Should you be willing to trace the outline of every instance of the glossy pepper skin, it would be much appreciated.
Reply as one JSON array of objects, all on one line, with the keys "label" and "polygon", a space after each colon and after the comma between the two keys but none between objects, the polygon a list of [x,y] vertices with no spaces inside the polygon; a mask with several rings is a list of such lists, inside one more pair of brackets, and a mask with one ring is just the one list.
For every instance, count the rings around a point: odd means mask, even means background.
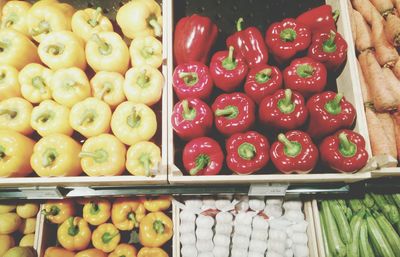
[{"label": "glossy pepper skin", "polygon": [[146,215],[143,219],[140,224],[139,233],[139,239],[141,244],[146,247],[161,247],[172,238],[173,234],[173,223],[171,219],[167,215],[162,212],[153,212]]},{"label": "glossy pepper skin", "polygon": [[334,71],[338,69],[346,60],[347,56],[347,49],[348,47],[346,42],[342,36],[339,33],[332,30],[333,31],[328,32],[324,32],[314,35],[312,42],[308,51],[308,56],[313,59],[324,64],[328,70]]},{"label": "glossy pepper skin", "polygon": [[93,232],[92,235],[92,243],[95,248],[107,253],[109,253],[113,251],[118,245],[121,239],[121,236],[119,231],[113,224],[109,223],[104,223],[96,228]]},{"label": "glossy pepper skin", "polygon": [[160,197],[152,198],[148,198],[144,200],[143,204],[146,210],[150,212],[155,212],[168,210],[171,205],[171,200],[172,200],[171,196],[158,196]]},{"label": "glossy pepper skin", "polygon": [[285,87],[291,89],[300,93],[306,98],[314,94],[319,93],[323,91],[326,85],[327,81],[327,72],[326,68],[323,64],[316,61],[308,57],[304,57],[293,60],[288,67],[284,70],[283,75]]},{"label": "glossy pepper skin", "polygon": [[210,138],[206,137],[200,137],[192,140],[186,144],[183,153],[183,163],[186,171],[191,175],[217,175],[220,171],[222,167],[224,156],[221,148],[219,144],[214,140]]},{"label": "glossy pepper skin", "polygon": [[57,232],[57,237],[58,241],[61,245],[63,247],[68,250],[73,251],[78,251],[86,249],[90,242],[91,238],[91,231],[86,221],[79,217],[70,217],[59,226]]},{"label": "glossy pepper skin", "polygon": [[322,32],[336,31],[336,21],[339,15],[339,11],[332,11],[332,7],[329,5],[322,5],[312,9],[303,13],[296,18],[296,21],[306,26],[310,29],[313,34],[315,33]]},{"label": "glossy pepper skin", "polygon": [[9,98],[0,102],[0,129],[10,130],[18,132],[25,135],[30,135],[33,131],[30,122],[30,118],[33,108],[32,104],[24,99],[19,97],[12,97],[14,98]]},{"label": "glossy pepper skin", "polygon": [[352,173],[362,168],[367,164],[369,156],[365,148],[365,141],[363,137],[359,134],[353,131],[349,130],[339,130],[334,135],[326,137],[322,142],[320,146],[320,152],[322,161],[326,163],[330,167],[335,170],[342,173]]},{"label": "glossy pepper skin", "polygon": [[0,101],[2,101],[9,98],[22,96],[21,95],[20,84],[19,85],[18,76],[18,70],[11,65],[5,64],[0,64]]},{"label": "glossy pepper skin", "polygon": [[292,130],[300,127],[306,122],[308,115],[308,111],[306,106],[305,101],[302,95],[289,89],[284,90],[280,90],[276,91],[273,95],[265,97],[261,103],[259,109],[259,120],[264,124],[278,129],[287,130]]},{"label": "glossy pepper skin", "polygon": [[128,257],[136,257],[137,255],[137,250],[133,245],[127,244],[122,243],[117,246],[113,252],[108,255],[108,257],[119,257],[123,256]]},{"label": "glossy pepper skin", "polygon": [[44,254],[44,257],[57,257],[61,256],[66,257],[75,257],[75,253],[71,251],[66,250],[60,247],[51,247],[47,248]]},{"label": "glossy pepper skin", "polygon": [[79,252],[74,256],[76,257],[107,257],[107,254],[100,250],[95,248],[91,248],[91,249],[84,250]]},{"label": "glossy pepper skin", "polygon": [[336,94],[336,93],[329,91],[319,94],[315,95],[308,100],[307,105],[309,112],[310,117],[309,121],[309,125],[307,131],[311,137],[316,138],[320,138],[324,136],[328,135],[340,129],[350,128],[354,122],[356,115],[355,109],[352,104],[345,99],[341,93]]},{"label": "glossy pepper skin", "polygon": [[173,75],[173,87],[174,91],[180,100],[191,98],[198,98],[202,100],[207,100],[210,96],[212,92],[213,88],[213,83],[210,72],[208,68],[205,64],[198,62],[187,63],[178,65],[175,69]]},{"label": "glossy pepper skin", "polygon": [[234,57],[234,51],[235,51],[233,46],[229,46],[229,51],[220,51],[215,53],[212,58],[210,64],[210,73],[216,87],[217,87],[226,92],[231,92],[238,88],[245,78],[248,72],[248,67],[244,59],[240,57]]},{"label": "glossy pepper skin", "polygon": [[97,226],[102,224],[106,222],[111,216],[111,204],[108,200],[102,199],[95,199],[85,204],[83,208],[83,218],[90,224],[94,226]]},{"label": "glossy pepper skin", "polygon": [[218,34],[218,28],[209,18],[195,14],[185,17],[179,20],[175,28],[174,37],[174,58],[177,65],[194,62],[200,62],[204,64],[207,62],[211,48],[215,42]]},{"label": "glossy pepper skin", "polygon": [[171,122],[174,130],[179,137],[187,141],[199,137],[205,136],[209,132],[212,127],[213,121],[213,114],[210,108],[206,103],[199,99],[195,99],[186,99],[177,103],[174,107],[173,113],[171,117]]},{"label": "glossy pepper skin", "polygon": [[246,94],[242,93],[233,93],[229,94],[223,94],[216,98],[212,106],[215,116],[215,125],[218,131],[224,135],[227,136],[245,131],[252,127],[255,121],[255,105],[253,101]]},{"label": "glossy pepper skin", "polygon": [[169,257],[168,253],[166,253],[163,249],[156,247],[142,247],[139,251],[137,257]]},{"label": "glossy pepper skin", "polygon": [[75,206],[72,200],[66,199],[62,200],[51,200],[47,201],[44,205],[43,214],[44,214],[46,219],[52,223],[55,224],[60,224],[67,220],[68,218],[73,216],[75,213]]},{"label": "glossy pepper skin", "polygon": [[269,160],[269,143],[267,138],[262,135],[254,131],[250,131],[245,133],[241,134],[240,133],[232,135],[226,142],[226,152],[227,150],[226,162],[229,169],[238,174],[245,175],[254,173],[260,170],[265,167]]},{"label": "glossy pepper skin", "polygon": [[280,22],[273,23],[267,30],[265,38],[266,43],[271,53],[278,62],[281,63],[285,62],[292,58],[298,53],[307,49],[311,42],[311,32],[309,28],[297,22],[293,19],[285,19]]},{"label": "glossy pepper skin", "polygon": [[266,46],[262,35],[260,31],[255,27],[249,27],[244,30],[242,28],[243,18],[239,18],[236,25],[237,32],[227,38],[226,43],[227,47],[233,46],[236,50],[236,56],[239,56],[245,59],[247,64],[251,67],[261,64],[266,64],[268,61],[268,50]]},{"label": "glossy pepper skin", "polygon": [[23,1],[8,1],[0,10],[1,24],[0,28],[3,29],[7,28],[16,30],[22,33],[27,36],[29,36],[28,30],[27,17],[28,12],[32,5],[30,3]]},{"label": "glossy pepper skin", "polygon": [[287,132],[286,134],[278,134],[278,141],[274,142],[271,147],[270,153],[271,159],[276,168],[282,173],[286,174],[297,173],[301,174],[308,173],[313,170],[318,160],[319,153],[317,148],[312,141],[309,135],[304,132],[296,130]]},{"label": "glossy pepper skin", "polygon": [[112,207],[111,217],[112,219],[112,223],[120,230],[126,231],[127,230],[131,230],[136,227],[138,227],[140,222],[141,222],[145,215],[145,209],[142,203],[139,201],[129,199],[119,198],[114,203]]},{"label": "glossy pepper skin", "polygon": [[268,95],[272,95],[276,91],[282,87],[283,78],[282,74],[278,68],[273,66],[270,66],[266,64],[260,64],[255,67],[251,68],[247,76],[246,81],[244,87],[244,92],[250,97],[258,104]]}]

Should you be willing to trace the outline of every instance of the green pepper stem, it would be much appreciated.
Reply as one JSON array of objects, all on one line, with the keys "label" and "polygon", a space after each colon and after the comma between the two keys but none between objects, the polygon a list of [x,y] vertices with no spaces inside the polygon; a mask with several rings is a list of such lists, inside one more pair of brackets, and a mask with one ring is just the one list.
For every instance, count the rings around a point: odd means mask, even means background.
[{"label": "green pepper stem", "polygon": [[256,82],[261,84],[266,82],[271,79],[272,71],[269,67],[258,72],[255,76],[255,78]]},{"label": "green pepper stem", "polygon": [[343,97],[343,95],[342,93],[338,93],[333,100],[329,101],[325,104],[325,109],[329,114],[336,115],[341,113],[341,107],[340,103]]},{"label": "green pepper stem", "polygon": [[322,47],[324,52],[328,53],[332,53],[336,51],[337,47],[336,42],[335,44],[336,32],[332,30],[331,29],[329,39],[324,42]]},{"label": "green pepper stem", "polygon": [[227,106],[223,109],[218,109],[215,111],[215,115],[219,117],[219,116],[223,116],[229,119],[233,119],[237,117],[239,115],[239,111],[237,107],[235,106],[233,106],[229,105],[231,106]]},{"label": "green pepper stem", "polygon": [[242,29],[242,25],[244,21],[245,20],[241,17],[237,20],[236,25],[236,27],[237,31],[241,31]]},{"label": "green pepper stem", "polygon": [[103,100],[104,96],[109,93],[110,93],[113,87],[113,85],[109,82],[105,82],[103,86],[102,91],[101,89],[99,96],[100,94],[100,100]]},{"label": "green pepper stem", "polygon": [[229,46],[229,50],[228,55],[222,62],[222,66],[227,70],[234,70],[237,66],[237,61],[235,60],[233,56],[234,52],[234,48],[233,46]]},{"label": "green pepper stem", "polygon": [[296,39],[297,35],[297,34],[295,30],[291,28],[287,28],[287,29],[282,30],[280,34],[280,37],[282,41],[287,42],[292,42]]},{"label": "green pepper stem", "polygon": [[201,154],[196,158],[195,163],[196,161],[196,166],[189,171],[190,176],[191,175],[195,175],[200,171],[207,167],[210,162],[210,157],[208,155],[204,154]]},{"label": "green pepper stem", "polygon": [[127,118],[127,123],[131,128],[135,128],[139,126],[141,122],[141,117],[139,113],[137,112],[135,107],[133,107],[132,112]]},{"label": "green pepper stem", "polygon": [[49,211],[44,210],[46,209],[42,210],[42,214],[46,216],[46,217],[49,216],[57,216],[60,212],[61,211],[60,208],[54,205],[51,206]]},{"label": "green pepper stem", "polygon": [[6,72],[2,71],[0,73],[0,80],[1,80],[5,79],[6,75]]},{"label": "green pepper stem", "polygon": [[199,79],[198,74],[195,72],[182,72],[178,74],[179,78],[183,79],[183,80],[187,87],[188,85],[189,87],[193,86],[198,83]]},{"label": "green pepper stem", "polygon": [[13,119],[17,116],[18,112],[16,111],[15,111],[8,109],[4,109],[0,110],[0,116],[4,115],[8,115],[11,119]]},{"label": "green pepper stem", "polygon": [[39,24],[37,28],[33,28],[30,34],[33,36],[37,36],[41,34],[46,33],[46,34],[50,32],[50,25],[48,21],[42,20]]},{"label": "green pepper stem", "polygon": [[153,56],[154,54],[154,49],[151,47],[143,47],[141,51],[140,52],[142,56],[146,59],[147,59]]},{"label": "green pepper stem", "polygon": [[68,218],[69,227],[68,230],[68,234],[73,237],[77,235],[79,232],[79,227],[76,225],[74,225],[74,217],[69,217],[71,218]]},{"label": "green pepper stem", "polygon": [[339,10],[335,10],[334,12],[333,10],[332,16],[335,22],[337,22],[340,15],[340,11]]},{"label": "green pepper stem", "polygon": [[145,176],[148,177],[151,175],[150,170],[151,159],[150,155],[145,153],[146,154],[142,154],[139,159],[140,162],[143,166],[145,170]]},{"label": "green pepper stem", "polygon": [[96,117],[95,113],[92,111],[85,113],[82,120],[81,119],[80,126],[87,126],[92,123],[93,123]]},{"label": "green pepper stem", "polygon": [[45,123],[49,120],[52,119],[53,115],[53,113],[51,112],[44,112],[36,118],[36,122]]},{"label": "green pepper stem", "polygon": [[4,146],[0,145],[0,160],[4,159],[6,157],[5,148]]},{"label": "green pepper stem", "polygon": [[5,28],[8,28],[14,25],[15,21],[19,18],[18,17],[15,13],[12,13],[6,17],[4,22],[4,26],[1,27]]},{"label": "green pepper stem", "polygon": [[155,36],[157,37],[161,37],[162,35],[162,27],[158,22],[156,18],[154,18],[149,20],[149,25],[153,28]]},{"label": "green pepper stem", "polygon": [[46,52],[49,53],[50,53],[54,55],[59,55],[63,54],[65,47],[64,45],[58,44],[53,44],[55,45],[50,45],[46,47]]},{"label": "green pepper stem", "polygon": [[46,168],[51,166],[54,162],[56,159],[58,155],[57,151],[53,148],[48,148],[50,149],[46,149],[42,156],[42,166]]},{"label": "green pepper stem", "polygon": [[90,205],[90,213],[93,215],[95,215],[99,213],[100,211],[99,205],[97,203],[93,202],[91,202]]},{"label": "green pepper stem", "polygon": [[288,114],[293,112],[295,108],[295,104],[296,103],[292,102],[292,90],[290,89],[286,89],[284,92],[285,97],[279,100],[277,106],[278,104],[278,108],[280,111],[281,112],[285,114]]},{"label": "green pepper stem", "polygon": [[138,86],[142,88],[147,88],[145,87],[149,86],[150,78],[147,74],[147,70],[145,69],[143,70],[142,70],[137,78],[136,82]]},{"label": "green pepper stem", "polygon": [[39,76],[37,76],[32,79],[32,86],[37,89],[39,89],[39,90],[41,94],[45,94],[47,91],[45,90],[46,86],[46,84],[43,78]]},{"label": "green pepper stem", "polygon": [[98,149],[93,152],[87,152],[83,151],[79,153],[79,157],[82,158],[92,158],[95,162],[99,163],[103,163],[107,161],[108,159],[108,153],[106,150],[102,149]]},{"label": "green pepper stem", "polygon": [[89,25],[91,25],[93,28],[97,26],[98,25],[102,14],[102,10],[101,7],[97,7],[96,10],[91,18],[87,21]]},{"label": "green pepper stem", "polygon": [[297,75],[301,77],[302,78],[309,78],[313,76],[314,70],[313,66],[309,64],[300,64],[296,67],[296,71]]},{"label": "green pepper stem", "polygon": [[338,137],[340,142],[339,149],[340,153],[345,157],[352,157],[356,154],[357,150],[357,146],[349,140],[345,132],[341,132]]},{"label": "green pepper stem", "polygon": [[134,212],[130,212],[127,217],[128,219],[129,220],[133,222],[135,225],[137,223],[136,214]]},{"label": "green pepper stem", "polygon": [[102,241],[104,244],[108,244],[112,239],[119,235],[119,234],[118,230],[116,233],[112,235],[108,232],[105,232],[102,236]]},{"label": "green pepper stem", "polygon": [[253,159],[256,154],[256,149],[254,145],[250,143],[246,142],[244,143],[242,143],[238,148],[238,153],[240,157],[246,160],[250,160]]},{"label": "green pepper stem", "polygon": [[191,108],[189,107],[189,103],[187,99],[183,100],[181,104],[182,104],[183,111],[182,115],[185,120],[194,120],[194,119],[196,116],[196,110],[195,108]]},{"label": "green pepper stem", "polygon": [[161,220],[156,220],[153,224],[153,228],[157,234],[163,234],[165,231],[165,226]]},{"label": "green pepper stem", "polygon": [[300,143],[293,141],[291,141],[282,133],[278,135],[278,141],[284,144],[284,154],[290,157],[295,157],[301,153],[302,147]]},{"label": "green pepper stem", "polygon": [[98,51],[99,49],[100,54],[105,55],[110,55],[112,52],[112,46],[104,41],[103,38],[102,40],[98,34],[92,34],[91,38],[99,47]]}]

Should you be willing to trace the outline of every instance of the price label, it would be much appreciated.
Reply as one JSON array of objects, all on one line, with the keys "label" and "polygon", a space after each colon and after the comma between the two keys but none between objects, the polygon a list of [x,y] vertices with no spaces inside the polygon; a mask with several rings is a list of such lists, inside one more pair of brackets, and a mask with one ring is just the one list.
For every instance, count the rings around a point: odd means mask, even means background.
[{"label": "price label", "polygon": [[28,188],[19,188],[22,194],[23,193],[27,200],[28,199],[62,199],[63,197],[61,193],[57,188],[58,187],[30,187]]},{"label": "price label", "polygon": [[248,196],[285,196],[289,185],[288,183],[268,183],[266,184],[254,184],[250,185]]}]

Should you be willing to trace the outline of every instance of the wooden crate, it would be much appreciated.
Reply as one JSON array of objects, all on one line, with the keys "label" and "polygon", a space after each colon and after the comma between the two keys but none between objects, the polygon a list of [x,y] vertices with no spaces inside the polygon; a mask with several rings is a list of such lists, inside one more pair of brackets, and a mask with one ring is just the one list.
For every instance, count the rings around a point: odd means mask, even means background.
[{"label": "wooden crate", "polygon": [[[377,167],[376,161],[372,158],[365,168],[354,174],[344,174],[329,172],[322,170],[316,170],[309,174],[296,174],[290,175],[272,174],[267,170],[263,171],[262,174],[240,175],[193,176],[184,175],[180,168],[175,165],[177,158],[182,158],[179,156],[175,156],[174,134],[172,126],[168,126],[168,179],[171,184],[187,184],[210,183],[216,184],[229,183],[233,184],[246,183],[255,183],[278,182],[298,183],[337,182],[342,182],[351,183],[371,178],[370,170],[375,170]],[[354,45],[349,43],[347,62],[341,74],[336,81],[338,91],[343,93],[347,100],[353,104],[357,113],[357,119],[354,129],[365,138],[367,150],[371,157],[371,151],[362,98],[356,60]],[[331,5],[333,9],[340,11],[340,16],[337,23],[339,32],[343,35],[347,42],[353,42],[348,9],[346,1],[336,0],[326,0],[326,3]],[[168,29],[168,59],[173,60],[173,39],[174,17],[174,1],[171,1],[167,11],[170,16],[167,21],[166,26]],[[168,120],[170,122],[174,104],[174,94],[172,85],[173,61],[168,63]]]}]

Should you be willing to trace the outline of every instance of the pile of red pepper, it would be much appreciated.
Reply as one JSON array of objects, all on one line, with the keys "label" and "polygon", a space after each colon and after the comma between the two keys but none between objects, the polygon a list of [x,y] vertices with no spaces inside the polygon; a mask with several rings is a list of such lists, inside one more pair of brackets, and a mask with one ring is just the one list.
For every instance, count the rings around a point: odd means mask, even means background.
[{"label": "pile of red pepper", "polygon": [[[180,101],[176,103],[172,117],[172,124],[177,136],[188,142],[184,148],[182,157],[185,170],[191,175],[216,175],[222,170],[225,158],[227,168],[238,174],[250,174],[262,170],[268,163],[270,159],[278,171],[285,173],[308,173],[314,169],[319,159],[334,170],[349,173],[354,172],[364,167],[368,159],[364,140],[362,136],[350,130],[356,118],[355,109],[341,94],[325,90],[328,73],[335,74],[345,63],[347,55],[347,43],[336,30],[337,13],[332,13],[331,5],[323,5],[302,14],[295,19],[285,19],[270,25],[264,37],[256,27],[242,28],[244,20],[239,18],[236,25],[238,31],[226,39],[227,50],[214,53],[208,66],[209,55],[218,33],[218,28],[209,18],[197,15],[185,17],[178,22],[175,30],[174,51],[176,66],[173,76],[173,85],[176,95]],[[208,137],[214,128],[225,138],[225,153],[217,141]],[[271,56],[282,70],[267,63]],[[276,138],[271,146],[266,135]],[[212,93],[221,91],[226,92],[216,96]],[[257,126],[265,129],[254,131]]]}]

